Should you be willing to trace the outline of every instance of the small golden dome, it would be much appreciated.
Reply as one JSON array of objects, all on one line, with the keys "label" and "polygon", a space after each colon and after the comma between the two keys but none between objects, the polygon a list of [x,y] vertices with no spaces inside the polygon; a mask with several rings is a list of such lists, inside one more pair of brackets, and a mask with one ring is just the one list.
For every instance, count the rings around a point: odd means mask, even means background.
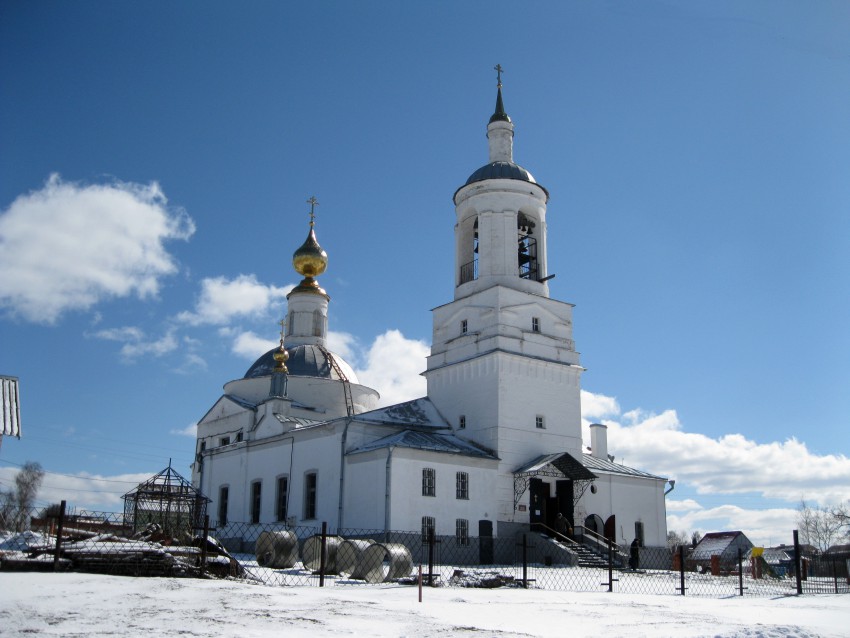
[{"label": "small golden dome", "polygon": [[326,269],[328,261],[327,253],[322,249],[317,240],[311,222],[311,226],[309,234],[302,246],[295,251],[292,262],[295,270],[304,277],[315,277],[322,274]]},{"label": "small golden dome", "polygon": [[273,353],[273,358],[276,362],[274,370],[276,372],[288,372],[285,363],[288,360],[289,356],[282,343],[279,348]]}]

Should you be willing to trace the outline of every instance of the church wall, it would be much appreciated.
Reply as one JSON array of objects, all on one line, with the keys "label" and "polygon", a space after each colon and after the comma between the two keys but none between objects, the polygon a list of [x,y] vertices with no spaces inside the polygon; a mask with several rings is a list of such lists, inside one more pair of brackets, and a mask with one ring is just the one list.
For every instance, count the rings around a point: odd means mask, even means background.
[{"label": "church wall", "polygon": [[[594,494],[588,489],[580,501],[580,508],[584,516],[596,514],[604,521],[613,513],[616,517],[616,543],[629,545],[635,536],[635,521],[641,521],[644,527],[644,546],[666,547],[667,530],[666,526],[664,494],[665,480],[597,472],[599,478],[594,482],[598,492]],[[583,521],[576,520],[577,525]]]},{"label": "church wall", "polygon": [[[391,483],[390,526],[392,530],[421,531],[422,517],[427,516],[435,518],[435,534],[454,536],[456,531],[456,519],[464,519],[468,521],[470,536],[478,536],[478,520],[489,520],[496,523],[496,504],[492,487],[496,469],[496,461],[470,457],[429,452],[407,448],[396,448],[391,464]],[[435,473],[435,496],[423,496],[423,472],[425,468],[433,469]],[[469,499],[457,499],[457,472],[467,472]]]},{"label": "church wall", "polygon": [[385,530],[385,514],[387,473],[386,468],[389,449],[379,449],[364,453],[346,456],[344,508],[342,527],[349,529]]}]

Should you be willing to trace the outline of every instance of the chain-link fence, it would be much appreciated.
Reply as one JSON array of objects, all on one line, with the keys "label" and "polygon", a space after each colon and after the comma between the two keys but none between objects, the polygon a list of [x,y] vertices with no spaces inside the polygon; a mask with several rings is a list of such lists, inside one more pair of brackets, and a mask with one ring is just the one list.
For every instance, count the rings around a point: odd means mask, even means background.
[{"label": "chain-link fence", "polygon": [[576,591],[591,591],[723,597],[793,595],[803,593],[850,593],[846,559],[834,555],[782,558],[753,549],[703,556],[689,547],[663,548],[644,547],[622,548],[603,539],[556,537],[530,531],[511,537],[436,536],[430,529],[423,533],[357,529],[331,530],[326,527],[290,527],[283,524],[255,524],[231,522],[217,529],[187,530],[166,536],[159,525],[148,524],[142,529],[125,514],[81,511],[55,507],[27,516],[27,529],[0,529],[0,570],[76,570],[115,574],[237,578],[276,586],[353,586],[392,582],[445,587],[516,587]]}]

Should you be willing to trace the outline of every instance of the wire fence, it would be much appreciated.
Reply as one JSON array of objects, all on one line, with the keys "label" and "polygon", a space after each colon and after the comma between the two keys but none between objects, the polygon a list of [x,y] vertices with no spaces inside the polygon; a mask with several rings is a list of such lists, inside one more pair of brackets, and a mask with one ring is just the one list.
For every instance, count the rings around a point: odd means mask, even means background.
[{"label": "wire fence", "polygon": [[560,590],[725,597],[736,596],[769,596],[826,593],[850,593],[848,558],[837,555],[802,556],[798,542],[793,558],[752,549],[703,556],[689,547],[620,547],[592,534],[568,537],[529,531],[510,537],[437,536],[430,530],[415,532],[351,529],[329,530],[327,526],[307,527],[232,522],[218,528],[188,530],[169,535],[147,515],[136,520],[121,513],[69,511],[55,507],[9,521],[0,520],[0,570],[72,570],[138,576],[173,576],[233,578],[276,586],[362,586],[389,582],[439,587],[509,587]]}]

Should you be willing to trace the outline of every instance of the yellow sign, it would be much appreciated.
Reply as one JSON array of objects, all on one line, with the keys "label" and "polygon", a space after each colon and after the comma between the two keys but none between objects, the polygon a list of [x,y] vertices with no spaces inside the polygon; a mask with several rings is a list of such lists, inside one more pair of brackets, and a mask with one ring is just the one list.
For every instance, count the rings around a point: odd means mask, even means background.
[{"label": "yellow sign", "polygon": [[764,548],[760,547],[753,547],[751,551],[751,556],[754,557],[759,557],[763,556],[764,550]]}]

